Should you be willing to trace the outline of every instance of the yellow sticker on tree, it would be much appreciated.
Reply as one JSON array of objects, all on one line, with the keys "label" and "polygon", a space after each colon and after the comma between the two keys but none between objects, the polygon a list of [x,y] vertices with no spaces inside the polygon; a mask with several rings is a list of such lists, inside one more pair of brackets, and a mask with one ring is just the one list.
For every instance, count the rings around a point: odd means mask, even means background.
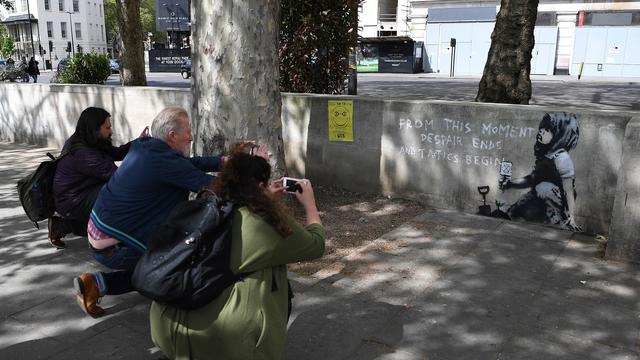
[{"label": "yellow sticker on tree", "polygon": [[329,136],[329,141],[336,141],[353,142],[353,100],[330,100],[328,103],[328,114]]}]

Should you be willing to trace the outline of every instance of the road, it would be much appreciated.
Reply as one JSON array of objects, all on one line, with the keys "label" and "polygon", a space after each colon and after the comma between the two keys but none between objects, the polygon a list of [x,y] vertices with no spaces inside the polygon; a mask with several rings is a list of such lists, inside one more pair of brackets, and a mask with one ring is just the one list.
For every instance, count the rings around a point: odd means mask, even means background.
[{"label": "road", "polygon": [[[148,86],[159,87],[184,88],[189,88],[191,85],[191,79],[183,79],[179,73],[155,73],[147,72],[146,74]],[[49,83],[53,76],[53,72],[44,72],[39,76],[38,81],[42,83]],[[120,85],[119,74],[114,74],[109,77],[105,84],[108,85]]]},{"label": "road", "polygon": [[[585,109],[604,110],[640,110],[640,78],[622,79],[585,79],[579,80],[569,76],[532,76],[532,97],[530,104],[557,107],[577,107]],[[450,78],[435,74],[358,74],[358,95],[381,97],[389,99],[416,100],[432,100],[473,101],[477,93],[479,78]],[[179,73],[151,73],[147,72],[148,86],[182,88],[189,88],[192,81],[183,79]],[[119,75],[111,75],[107,81],[107,85],[119,85]],[[41,77],[41,82],[48,82],[53,73],[44,73]]]}]

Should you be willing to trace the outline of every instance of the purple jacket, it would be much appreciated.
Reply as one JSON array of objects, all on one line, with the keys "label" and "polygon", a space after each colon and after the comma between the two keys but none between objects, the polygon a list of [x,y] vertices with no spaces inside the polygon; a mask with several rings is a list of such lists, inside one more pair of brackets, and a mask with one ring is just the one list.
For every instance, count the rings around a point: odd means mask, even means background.
[{"label": "purple jacket", "polygon": [[[66,156],[57,163],[53,184],[54,199],[57,212],[61,214],[67,213],[80,204],[96,187],[105,184],[115,172],[117,168],[114,162],[123,160],[129,149],[130,143],[117,147],[112,147],[107,153],[96,148],[86,147],[81,147]],[[69,141],[66,141],[63,151],[69,147]]]}]

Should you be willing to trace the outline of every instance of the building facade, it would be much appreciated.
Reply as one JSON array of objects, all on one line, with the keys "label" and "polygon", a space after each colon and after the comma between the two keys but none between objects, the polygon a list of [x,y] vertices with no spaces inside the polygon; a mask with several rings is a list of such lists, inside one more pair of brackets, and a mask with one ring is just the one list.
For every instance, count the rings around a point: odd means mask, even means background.
[{"label": "building facade", "polygon": [[16,59],[33,56],[40,62],[40,67],[56,67],[61,60],[78,52],[92,52],[105,55],[107,51],[103,0],[12,0],[13,10],[0,9],[0,23],[6,26],[14,41],[14,52],[11,56]]},{"label": "building facade", "polygon": [[[532,55],[532,74],[566,74],[577,75],[580,71],[584,76],[640,77],[640,20],[640,1],[582,0],[541,0],[538,9],[538,17],[534,34],[536,42]],[[423,72],[452,73],[456,75],[481,75],[491,42],[490,38],[501,1],[465,0],[365,0],[360,10],[359,33],[363,38],[398,36],[407,37],[424,44]]]}]

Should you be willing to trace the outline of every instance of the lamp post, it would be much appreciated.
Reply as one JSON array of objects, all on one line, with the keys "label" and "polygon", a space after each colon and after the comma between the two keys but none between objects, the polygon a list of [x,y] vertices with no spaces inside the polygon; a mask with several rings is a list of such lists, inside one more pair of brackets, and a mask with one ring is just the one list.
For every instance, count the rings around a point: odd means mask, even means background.
[{"label": "lamp post", "polygon": [[182,35],[181,31],[180,16],[180,4],[176,2],[175,7],[175,20],[178,28],[176,36],[176,43],[177,41],[176,47],[181,48],[183,48]]},{"label": "lamp post", "polygon": [[178,26],[178,32],[182,31],[181,30],[179,15],[180,5],[181,4],[177,3],[175,5],[175,19]]},{"label": "lamp post", "polygon": [[76,56],[75,55],[74,39],[73,34],[73,25],[71,16],[74,12],[65,11],[65,13],[69,14],[70,31],[71,35],[71,49],[72,57]]},{"label": "lamp post", "polygon": [[30,11],[29,0],[27,0],[28,20],[29,31],[31,43],[32,52],[32,56],[36,57],[35,56],[35,52],[33,36],[32,31],[31,15]]},{"label": "lamp post", "polygon": [[[167,3],[163,3],[162,6],[166,8],[167,14],[169,17],[169,23],[172,29],[173,27],[173,18],[171,14],[171,11]],[[168,43],[168,47],[171,48],[172,37],[171,36],[171,31],[169,30],[169,26],[167,26],[167,33]],[[166,19],[165,22],[166,24]]]}]

